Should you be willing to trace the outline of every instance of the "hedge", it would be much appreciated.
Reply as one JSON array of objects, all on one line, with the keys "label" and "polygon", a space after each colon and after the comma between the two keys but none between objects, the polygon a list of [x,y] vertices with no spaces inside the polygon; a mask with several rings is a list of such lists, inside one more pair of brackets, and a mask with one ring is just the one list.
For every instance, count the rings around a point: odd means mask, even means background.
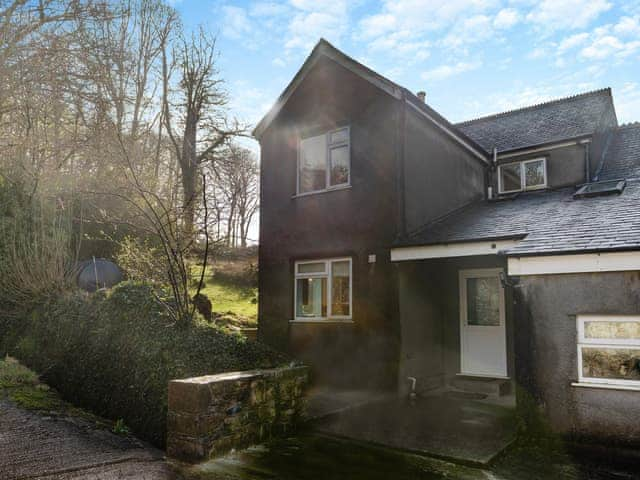
[{"label": "hedge", "polygon": [[111,419],[122,419],[138,435],[161,447],[165,445],[168,380],[239,370],[280,366],[289,361],[285,356],[259,343],[248,341],[238,335],[228,334],[199,320],[187,327],[174,324],[164,307],[158,302],[151,287],[143,284],[124,282],[107,293],[87,294],[83,292],[71,292],[44,305],[0,333],[0,352],[13,355],[41,374],[43,380],[54,387],[69,401]]}]

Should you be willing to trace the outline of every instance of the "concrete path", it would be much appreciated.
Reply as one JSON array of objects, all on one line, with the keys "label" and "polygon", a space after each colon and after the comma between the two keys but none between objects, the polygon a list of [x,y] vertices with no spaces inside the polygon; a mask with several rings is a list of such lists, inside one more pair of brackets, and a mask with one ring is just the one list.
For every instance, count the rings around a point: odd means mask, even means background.
[{"label": "concrete path", "polygon": [[34,479],[74,479],[108,480],[115,479],[172,480],[177,478],[163,459],[163,453],[129,436],[119,436],[100,428],[83,419],[64,416],[51,416],[21,409],[9,402],[0,400],[0,479],[5,480]]}]

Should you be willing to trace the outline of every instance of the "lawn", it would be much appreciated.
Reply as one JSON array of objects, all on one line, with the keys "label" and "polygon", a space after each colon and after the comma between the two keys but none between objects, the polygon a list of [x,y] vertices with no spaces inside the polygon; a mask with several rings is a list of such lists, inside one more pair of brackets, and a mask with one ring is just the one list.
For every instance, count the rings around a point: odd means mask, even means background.
[{"label": "lawn", "polygon": [[245,320],[249,323],[255,325],[257,321],[257,288],[228,283],[224,283],[211,279],[205,286],[202,292],[212,301],[214,312],[220,315],[231,313]]},{"label": "lawn", "polygon": [[[202,293],[211,300],[214,314],[218,319],[216,323],[233,324],[239,327],[256,327],[258,306],[257,271],[257,251],[251,249],[239,250],[233,254],[218,255],[212,265],[207,266]],[[195,265],[191,266],[192,290],[195,294],[195,288],[200,277],[201,267]]]}]

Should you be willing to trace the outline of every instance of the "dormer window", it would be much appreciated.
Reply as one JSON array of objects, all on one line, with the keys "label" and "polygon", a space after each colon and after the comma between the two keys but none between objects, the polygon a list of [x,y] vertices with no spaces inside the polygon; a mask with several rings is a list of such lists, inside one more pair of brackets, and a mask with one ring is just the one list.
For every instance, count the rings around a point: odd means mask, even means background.
[{"label": "dormer window", "polygon": [[534,159],[500,165],[498,168],[498,173],[499,193],[503,194],[524,191],[535,190],[547,187],[547,181],[546,158],[537,158]]},{"label": "dormer window", "polygon": [[302,139],[299,144],[297,190],[297,194],[303,194],[319,192],[341,187],[348,186],[350,182],[350,131],[348,126],[319,135]]}]

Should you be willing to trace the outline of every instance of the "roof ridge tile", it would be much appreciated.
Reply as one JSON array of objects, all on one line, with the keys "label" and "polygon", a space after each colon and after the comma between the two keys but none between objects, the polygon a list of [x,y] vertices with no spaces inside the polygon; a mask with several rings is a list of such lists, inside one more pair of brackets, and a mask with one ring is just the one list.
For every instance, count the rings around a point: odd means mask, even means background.
[{"label": "roof ridge tile", "polygon": [[640,128],[640,121],[631,121],[633,122],[629,122],[621,124],[617,127],[618,130],[630,128]]},{"label": "roof ridge tile", "polygon": [[464,126],[475,122],[498,118],[518,112],[538,109],[544,107],[558,103],[575,100],[575,99],[582,98],[589,96],[594,96],[597,94],[608,93],[611,97],[611,87],[607,87],[595,90],[594,90],[559,98],[554,99],[522,107],[484,116],[477,117],[453,124],[456,126]]}]

